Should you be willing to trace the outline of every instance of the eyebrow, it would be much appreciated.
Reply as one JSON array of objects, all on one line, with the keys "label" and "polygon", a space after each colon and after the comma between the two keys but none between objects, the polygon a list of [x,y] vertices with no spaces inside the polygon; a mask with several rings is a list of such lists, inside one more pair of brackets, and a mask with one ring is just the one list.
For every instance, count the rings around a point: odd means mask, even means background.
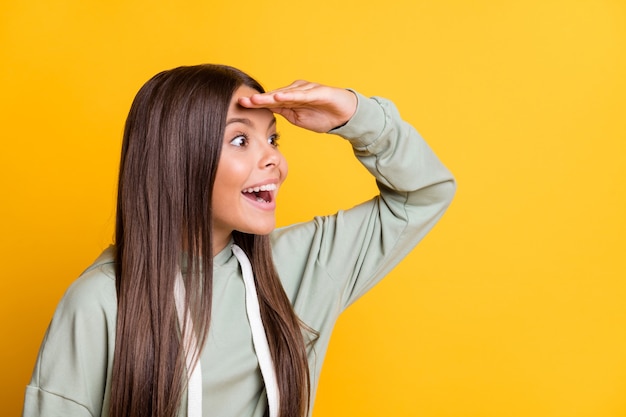
[{"label": "eyebrow", "polygon": [[[226,125],[228,125],[234,123],[241,123],[249,126],[253,126],[253,122],[250,119],[246,118],[232,118],[227,120]],[[277,118],[273,117],[268,126],[268,128],[276,124],[276,119]]]}]

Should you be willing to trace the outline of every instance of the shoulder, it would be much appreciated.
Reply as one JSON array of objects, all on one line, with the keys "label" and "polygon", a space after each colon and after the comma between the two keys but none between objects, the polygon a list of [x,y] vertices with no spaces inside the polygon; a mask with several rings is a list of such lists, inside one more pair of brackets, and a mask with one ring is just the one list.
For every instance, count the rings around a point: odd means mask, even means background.
[{"label": "shoulder", "polygon": [[107,316],[112,315],[116,313],[117,303],[115,284],[115,266],[113,254],[115,252],[111,246],[98,257],[94,263],[85,270],[70,286],[65,293],[59,305],[56,315],[63,314],[69,314],[74,315],[79,314],[89,316],[95,313],[103,313]]},{"label": "shoulder", "polygon": [[277,265],[285,263],[292,266],[301,260],[303,262],[310,259],[321,246],[324,235],[324,231],[328,224],[333,222],[334,216],[317,216],[308,221],[293,224],[276,229],[270,234],[270,239],[274,261]]},{"label": "shoulder", "polygon": [[88,416],[99,415],[102,406],[107,378],[113,359],[117,310],[114,269],[113,251],[110,247],[69,287],[58,305],[44,338],[27,392],[24,408],[24,415],[57,415]]}]

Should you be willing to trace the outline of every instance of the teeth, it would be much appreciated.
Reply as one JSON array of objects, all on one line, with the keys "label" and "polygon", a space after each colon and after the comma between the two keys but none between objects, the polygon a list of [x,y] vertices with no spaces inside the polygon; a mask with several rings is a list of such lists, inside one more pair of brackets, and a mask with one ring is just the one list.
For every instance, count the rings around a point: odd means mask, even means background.
[{"label": "teeth", "polygon": [[243,192],[250,193],[262,191],[273,191],[277,189],[277,185],[275,184],[266,184],[268,185],[263,185],[258,187],[254,187],[248,188],[243,190]]}]

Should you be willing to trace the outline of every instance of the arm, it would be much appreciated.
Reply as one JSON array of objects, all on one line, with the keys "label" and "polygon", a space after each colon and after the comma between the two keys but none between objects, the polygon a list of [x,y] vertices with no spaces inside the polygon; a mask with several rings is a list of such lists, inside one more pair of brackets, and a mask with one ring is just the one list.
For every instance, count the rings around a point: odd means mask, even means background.
[{"label": "arm", "polygon": [[[407,123],[403,121],[394,105],[387,100],[379,98],[369,99],[357,93],[314,84],[297,82],[283,89],[254,96],[240,105],[265,106],[283,115],[295,125],[320,132],[331,126],[341,126],[328,132],[340,135],[351,142],[356,156],[376,179],[380,192],[379,196],[352,209],[338,212],[335,216],[318,217],[312,222],[285,228],[275,233],[276,252],[281,259],[283,254],[288,254],[287,268],[278,264],[282,277],[298,276],[303,278],[291,292],[291,297],[297,297],[296,292],[320,295],[320,299],[329,299],[328,286],[340,292],[341,305],[345,307],[370,288],[395,266],[425,235],[439,219],[451,201],[455,186],[453,177],[439,161],[418,133]],[[296,267],[294,259],[304,259],[306,263]],[[326,275],[330,280],[319,280]],[[285,288],[290,293],[289,282]]]},{"label": "arm", "polygon": [[[345,250],[342,261],[329,260],[329,268],[339,275],[351,273],[340,265],[352,262],[358,272],[353,274],[345,291],[346,304],[350,303],[381,279],[415,247],[439,220],[449,205],[455,192],[455,182],[453,176],[439,160],[416,130],[401,118],[393,102],[380,98],[367,98],[357,93],[359,107],[356,113],[345,126],[330,132],[340,135],[351,142],[355,154],[360,161],[376,179],[381,194],[371,201],[339,214],[330,223],[341,222],[343,230],[359,230],[358,244],[354,245],[359,251]],[[340,241],[336,241],[333,247],[341,251]],[[338,230],[336,223],[331,230]]]}]

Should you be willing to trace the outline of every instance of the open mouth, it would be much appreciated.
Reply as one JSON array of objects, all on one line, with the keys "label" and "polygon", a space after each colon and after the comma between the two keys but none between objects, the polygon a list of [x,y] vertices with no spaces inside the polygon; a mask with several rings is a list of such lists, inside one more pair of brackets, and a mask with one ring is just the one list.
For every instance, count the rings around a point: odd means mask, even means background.
[{"label": "open mouth", "polygon": [[245,197],[257,202],[264,203],[271,203],[273,199],[273,193],[277,188],[277,184],[268,184],[260,186],[248,188],[243,190],[242,193]]}]

